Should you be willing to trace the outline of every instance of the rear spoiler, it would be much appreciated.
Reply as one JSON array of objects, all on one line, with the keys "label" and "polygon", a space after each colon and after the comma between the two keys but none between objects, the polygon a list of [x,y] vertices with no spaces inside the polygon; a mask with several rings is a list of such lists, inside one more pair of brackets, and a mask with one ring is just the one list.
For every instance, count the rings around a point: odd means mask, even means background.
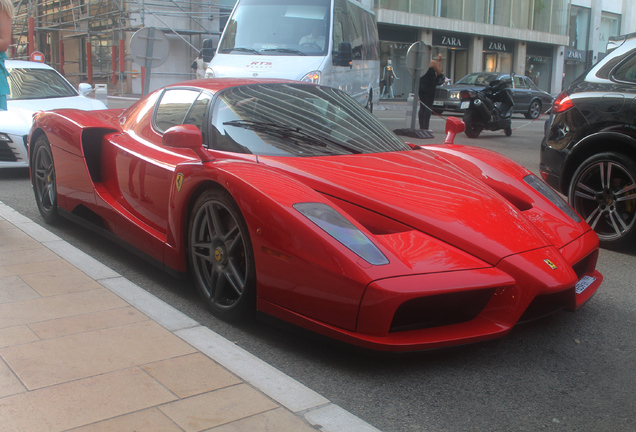
[{"label": "rear spoiler", "polygon": [[635,33],[631,33],[624,35],[617,36],[613,36],[609,37],[606,49],[606,52],[609,53],[619,47],[627,40],[632,38],[636,38],[636,31]]}]

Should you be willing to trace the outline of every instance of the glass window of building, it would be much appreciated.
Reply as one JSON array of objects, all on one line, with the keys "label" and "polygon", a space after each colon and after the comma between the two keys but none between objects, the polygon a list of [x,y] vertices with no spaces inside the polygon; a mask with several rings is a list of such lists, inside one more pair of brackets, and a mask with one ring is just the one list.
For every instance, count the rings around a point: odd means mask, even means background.
[{"label": "glass window of building", "polygon": [[573,49],[582,50],[587,50],[590,20],[590,9],[576,6],[571,6],[569,31],[570,45]]},{"label": "glass window of building", "polygon": [[447,0],[442,2],[441,1],[440,10],[440,15],[441,17],[457,19],[462,19],[462,14],[463,0]]},{"label": "glass window of building", "polygon": [[412,13],[434,16],[436,15],[435,11],[437,2],[436,0],[411,0],[410,11]]},{"label": "glass window of building", "polygon": [[464,0],[464,12],[463,19],[466,21],[482,23],[488,23],[488,8],[489,0]]},{"label": "glass window of building", "polygon": [[512,6],[511,22],[510,26],[514,28],[523,29],[531,29],[532,8],[534,4],[534,0],[514,0]]},{"label": "glass window of building", "polygon": [[620,34],[620,24],[621,16],[619,15],[606,12],[602,12],[601,19],[601,23],[599,33],[599,39],[600,43],[598,48],[600,53],[606,53],[606,48],[609,37],[616,36]]}]

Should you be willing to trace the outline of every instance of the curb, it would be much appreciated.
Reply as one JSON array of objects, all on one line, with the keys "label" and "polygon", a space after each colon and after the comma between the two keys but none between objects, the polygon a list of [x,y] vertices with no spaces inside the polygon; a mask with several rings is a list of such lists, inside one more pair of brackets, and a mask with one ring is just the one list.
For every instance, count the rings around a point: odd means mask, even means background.
[{"label": "curb", "polygon": [[0,202],[0,216],[56,254],[70,263],[169,331],[212,359],[243,380],[295,414],[317,429],[326,432],[380,432],[380,430],[367,423],[270,365],[253,355],[159,299],[41,226]]}]

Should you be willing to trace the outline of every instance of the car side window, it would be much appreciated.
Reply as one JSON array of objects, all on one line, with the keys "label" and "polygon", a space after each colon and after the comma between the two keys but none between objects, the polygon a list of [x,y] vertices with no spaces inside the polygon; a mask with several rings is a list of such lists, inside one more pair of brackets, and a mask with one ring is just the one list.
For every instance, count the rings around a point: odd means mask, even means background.
[{"label": "car side window", "polygon": [[613,78],[618,81],[636,82],[636,55],[632,55],[631,57],[624,62],[618,67],[613,75]]},{"label": "car side window", "polygon": [[526,89],[528,88],[523,78],[524,77],[516,76],[514,78],[514,87],[517,89]]},{"label": "car side window", "polygon": [[186,116],[191,111],[190,109],[200,94],[200,90],[184,89],[169,89],[164,92],[157,106],[154,123],[156,129],[161,133],[165,132],[168,128],[185,123]]}]

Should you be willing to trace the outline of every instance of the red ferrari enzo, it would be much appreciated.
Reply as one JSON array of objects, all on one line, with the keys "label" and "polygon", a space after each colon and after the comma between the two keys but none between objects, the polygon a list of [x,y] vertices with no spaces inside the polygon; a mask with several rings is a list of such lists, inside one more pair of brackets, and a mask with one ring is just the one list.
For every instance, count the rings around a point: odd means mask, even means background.
[{"label": "red ferrari enzo", "polygon": [[[594,295],[603,278],[595,269],[598,253],[598,237],[556,193],[528,170],[492,151],[448,143],[423,147],[406,144],[348,96],[337,89],[289,81],[234,79],[211,79],[174,84],[147,95],[127,110],[83,111],[68,109],[38,113],[29,137],[31,175],[37,205],[47,223],[63,215],[128,244],[169,272],[190,275],[213,313],[225,319],[238,319],[259,311],[329,337],[371,349],[394,351],[419,350],[472,342],[503,336],[516,324],[563,309],[576,310]],[[461,122],[449,122],[448,132],[461,132]]]}]

